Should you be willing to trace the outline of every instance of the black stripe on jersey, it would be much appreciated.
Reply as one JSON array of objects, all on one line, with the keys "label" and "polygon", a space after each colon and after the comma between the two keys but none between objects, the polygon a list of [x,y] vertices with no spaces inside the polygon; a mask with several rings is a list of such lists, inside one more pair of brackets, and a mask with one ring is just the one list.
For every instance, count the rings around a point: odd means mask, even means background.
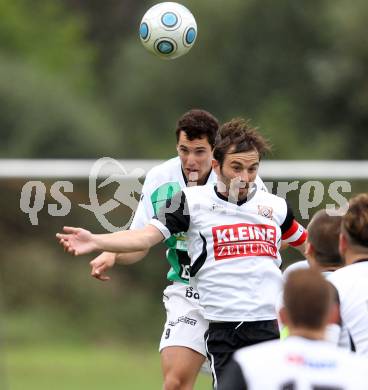
[{"label": "black stripe on jersey", "polygon": [[206,260],[207,256],[207,251],[206,246],[207,248],[207,243],[205,237],[200,233],[199,233],[201,238],[203,242],[202,251],[200,255],[198,257],[193,263],[193,264],[190,268],[190,276],[193,277],[195,276],[200,269],[204,264]]},{"label": "black stripe on jersey", "polygon": [[161,207],[158,213],[154,218],[159,220],[169,230],[171,234],[179,233],[188,231],[190,223],[190,219],[186,197],[183,191],[179,191],[181,192],[176,193],[172,198],[167,200],[165,206]]},{"label": "black stripe on jersey", "polygon": [[281,229],[282,234],[289,230],[295,218],[294,215],[293,211],[288,203],[286,201],[287,207],[287,213],[284,221],[280,227]]},{"label": "black stripe on jersey", "polygon": [[356,352],[356,347],[352,337],[349,331],[348,332],[349,339],[350,345],[350,349],[352,352]]},{"label": "black stripe on jersey", "polygon": [[247,390],[248,387],[244,378],[242,370],[240,366],[236,361],[232,359],[227,365],[224,372],[223,376],[219,380],[218,386],[218,390]]}]

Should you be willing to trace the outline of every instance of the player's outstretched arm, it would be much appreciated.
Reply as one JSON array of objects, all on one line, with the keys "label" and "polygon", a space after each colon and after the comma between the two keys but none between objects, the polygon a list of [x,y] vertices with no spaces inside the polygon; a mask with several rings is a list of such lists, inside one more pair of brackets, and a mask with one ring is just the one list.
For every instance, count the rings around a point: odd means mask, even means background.
[{"label": "player's outstretched arm", "polygon": [[120,253],[104,252],[98,256],[93,260],[89,263],[91,267],[91,276],[102,281],[107,281],[111,278],[104,273],[111,268],[117,263],[127,265],[135,263],[144,258],[148,252],[148,251],[143,251],[127,253]]},{"label": "player's outstretched arm", "polygon": [[165,238],[158,228],[152,225],[148,225],[143,228],[144,229],[123,231],[107,234],[93,234],[89,231],[81,228],[69,227],[63,227],[63,233],[57,233],[56,236],[60,243],[68,253],[77,256],[86,254],[97,251],[120,252],[132,252],[145,251],[158,243]]}]

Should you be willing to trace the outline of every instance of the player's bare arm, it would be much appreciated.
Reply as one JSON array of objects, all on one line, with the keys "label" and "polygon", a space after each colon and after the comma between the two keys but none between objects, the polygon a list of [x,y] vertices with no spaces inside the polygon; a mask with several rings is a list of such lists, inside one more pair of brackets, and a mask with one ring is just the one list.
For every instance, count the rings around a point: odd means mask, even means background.
[{"label": "player's bare arm", "polygon": [[112,279],[104,273],[111,268],[117,263],[125,265],[133,264],[143,259],[147,254],[149,250],[143,251],[127,253],[123,253],[103,252],[93,260],[90,262],[91,270],[91,275],[97,279],[103,281],[107,281]]},{"label": "player's bare arm", "polygon": [[63,227],[63,233],[57,233],[56,237],[67,252],[75,256],[82,255],[98,251],[119,252],[130,252],[145,251],[163,240],[164,238],[163,234],[155,227],[151,225],[147,225],[143,229],[123,231],[107,234],[93,234],[89,231],[81,228],[71,227]]},{"label": "player's bare arm", "polygon": [[305,242],[298,246],[292,246],[288,243],[282,240],[280,250],[285,250],[291,247],[297,250],[304,256],[305,256],[306,246]]}]

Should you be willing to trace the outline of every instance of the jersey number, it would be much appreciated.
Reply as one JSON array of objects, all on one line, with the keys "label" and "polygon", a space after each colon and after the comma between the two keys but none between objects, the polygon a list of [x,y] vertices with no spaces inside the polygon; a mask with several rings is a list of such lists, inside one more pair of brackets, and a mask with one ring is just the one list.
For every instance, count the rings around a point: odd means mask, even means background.
[{"label": "jersey number", "polygon": [[185,280],[189,280],[190,274],[190,270],[189,272],[190,266],[191,265],[185,265],[181,267],[183,268],[182,269],[181,278]]}]

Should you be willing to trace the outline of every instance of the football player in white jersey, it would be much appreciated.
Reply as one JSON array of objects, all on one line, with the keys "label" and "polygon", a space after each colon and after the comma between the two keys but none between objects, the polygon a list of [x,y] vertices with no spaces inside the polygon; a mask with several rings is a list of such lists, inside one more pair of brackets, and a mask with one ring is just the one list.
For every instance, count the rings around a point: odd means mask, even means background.
[{"label": "football player in white jersey", "polygon": [[328,322],[335,321],[338,314],[338,308],[334,299],[335,292],[332,287],[318,271],[311,269],[299,269],[290,273],[285,284],[284,295],[285,305],[282,309],[280,314],[290,330],[290,337],[283,341],[272,341],[241,349],[235,353],[232,361],[227,368],[218,390],[271,390],[275,389],[294,390],[320,389],[347,390],[361,390],[368,389],[368,360],[339,348],[323,339]]},{"label": "football player in white jersey", "polygon": [[[326,210],[318,210],[313,216],[307,227],[308,236],[307,237],[305,254],[308,260],[299,261],[286,268],[282,276],[285,282],[290,272],[299,269],[313,268],[322,273],[324,277],[328,277],[333,272],[344,265],[343,261],[339,253],[338,245],[341,222],[341,216],[335,215],[329,215]],[[330,324],[327,334],[330,341],[335,342],[338,332],[335,325]],[[288,331],[283,325],[279,318],[279,324],[281,328],[281,338],[287,337]],[[282,305],[282,292],[278,304],[278,310]],[[348,348],[348,343],[344,343],[343,346]]]},{"label": "football player in white jersey", "polygon": [[368,358],[368,194],[364,193],[356,196],[349,201],[349,208],[346,214],[342,217],[342,221],[339,245],[340,253],[345,262],[346,266],[336,271],[329,276],[329,280],[336,288],[338,292],[340,304],[340,316],[343,329],[347,330],[353,350],[362,355]]},{"label": "football player in white jersey", "polygon": [[308,234],[306,242],[306,248],[305,252],[307,259],[293,263],[284,270],[283,277],[285,280],[290,272],[300,268],[302,269],[312,267],[317,269],[326,277],[337,269],[342,267],[344,263],[340,255],[338,247],[339,233],[340,235],[341,216],[335,215],[331,215],[325,210],[318,210],[313,216],[307,227]]},{"label": "football player in white jersey", "polygon": [[[206,358],[204,334],[208,327],[208,321],[203,318],[203,311],[199,305],[199,293],[189,285],[189,271],[190,261],[187,251],[186,235],[182,232],[174,235],[164,242],[168,248],[166,256],[171,267],[166,278],[172,283],[164,290],[163,297],[167,317],[160,344],[161,361],[165,390],[177,389],[186,390],[192,389],[199,371]],[[192,185],[202,185],[216,182],[216,175],[212,169],[212,152],[218,127],[218,120],[206,110],[193,109],[182,115],[177,124],[176,129],[177,150],[178,156],[166,161],[150,170],[146,176],[142,191],[141,198],[132,223],[130,229],[143,228],[166,202],[184,187]],[[92,267],[92,276],[102,280],[110,279],[104,272],[116,263],[129,264],[140,260],[146,255],[147,251],[119,254],[105,252],[90,263]],[[261,179],[257,176],[254,182],[259,189],[267,191]]]},{"label": "football player in white jersey", "polygon": [[207,354],[210,358],[215,388],[219,377],[234,351],[244,346],[279,337],[275,308],[275,301],[281,286],[280,256],[279,251],[281,240],[303,250],[307,232],[295,221],[292,210],[283,198],[252,188],[257,175],[260,159],[268,148],[268,144],[259,133],[244,120],[238,119],[224,124],[217,135],[215,144],[213,166],[218,178],[217,185],[208,185],[185,188],[174,196],[143,229],[96,235],[80,228],[64,227],[64,234],[56,234],[59,241],[70,254],[79,255],[101,250],[116,252],[128,252],[146,250],[161,241],[181,232],[188,232],[188,253],[191,260],[190,281],[198,291],[205,318],[210,321],[206,339]]},{"label": "football player in white jersey", "polygon": [[341,222],[341,216],[337,215],[329,215],[328,211],[324,210],[320,210],[313,215],[313,216],[307,227],[308,235],[306,243],[306,249],[305,253],[308,261],[311,267],[316,269],[322,273],[326,277],[344,265],[344,263],[338,249],[338,244]]}]

